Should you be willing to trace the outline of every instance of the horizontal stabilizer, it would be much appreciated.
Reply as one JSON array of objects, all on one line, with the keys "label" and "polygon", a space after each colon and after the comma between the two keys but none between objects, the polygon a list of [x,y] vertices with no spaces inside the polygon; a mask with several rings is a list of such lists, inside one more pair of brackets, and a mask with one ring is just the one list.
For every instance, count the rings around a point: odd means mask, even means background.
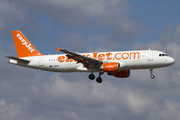
[{"label": "horizontal stabilizer", "polygon": [[28,60],[26,60],[19,58],[11,56],[5,56],[8,58],[19,61],[20,62],[27,63],[31,62]]}]

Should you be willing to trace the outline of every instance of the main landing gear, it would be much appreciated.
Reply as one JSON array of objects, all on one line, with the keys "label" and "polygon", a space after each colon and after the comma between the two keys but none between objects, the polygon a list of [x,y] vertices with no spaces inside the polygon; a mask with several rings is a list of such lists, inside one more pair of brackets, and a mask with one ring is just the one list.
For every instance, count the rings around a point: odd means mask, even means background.
[{"label": "main landing gear", "polygon": [[[102,72],[99,72],[99,77],[95,80],[99,83],[103,82],[102,81],[101,75],[105,73]],[[94,80],[95,78],[95,77],[93,73],[92,72],[89,76],[89,79]]]},{"label": "main landing gear", "polygon": [[94,80],[95,78],[94,74],[90,74],[89,77],[89,79]]},{"label": "main landing gear", "polygon": [[153,80],[155,77],[155,75],[153,75],[153,68],[150,69],[150,74],[151,74],[150,76]]}]

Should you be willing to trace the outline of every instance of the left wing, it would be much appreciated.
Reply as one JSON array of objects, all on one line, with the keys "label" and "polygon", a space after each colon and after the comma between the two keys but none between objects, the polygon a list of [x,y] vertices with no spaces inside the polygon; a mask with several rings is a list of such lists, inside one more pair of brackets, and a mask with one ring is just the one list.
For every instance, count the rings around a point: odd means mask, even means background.
[{"label": "left wing", "polygon": [[88,68],[86,69],[94,68],[98,68],[104,63],[102,61],[92,58],[84,56],[80,54],[69,51],[65,49],[61,49],[56,47],[58,53],[58,51],[60,51],[67,54],[65,55],[69,58],[67,59],[72,59],[76,61],[78,62],[76,63],[82,63],[84,67]]}]

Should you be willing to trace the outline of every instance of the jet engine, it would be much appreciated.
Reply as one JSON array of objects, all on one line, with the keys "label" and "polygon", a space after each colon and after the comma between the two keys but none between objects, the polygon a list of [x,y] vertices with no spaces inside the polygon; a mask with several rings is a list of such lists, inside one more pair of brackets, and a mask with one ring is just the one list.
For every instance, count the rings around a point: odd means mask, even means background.
[{"label": "jet engine", "polygon": [[105,72],[110,72],[115,73],[120,71],[120,63],[114,62],[112,63],[103,63],[103,65],[99,68]]}]

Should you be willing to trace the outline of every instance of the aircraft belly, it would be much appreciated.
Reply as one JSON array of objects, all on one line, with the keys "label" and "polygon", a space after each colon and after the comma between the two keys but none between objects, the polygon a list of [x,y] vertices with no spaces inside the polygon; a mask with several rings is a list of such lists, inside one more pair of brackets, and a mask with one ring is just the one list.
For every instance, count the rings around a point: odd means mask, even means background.
[{"label": "aircraft belly", "polygon": [[78,65],[74,63],[63,63],[53,62],[55,63],[46,64],[45,67],[46,70],[60,72],[76,72],[76,68],[80,65]]}]

